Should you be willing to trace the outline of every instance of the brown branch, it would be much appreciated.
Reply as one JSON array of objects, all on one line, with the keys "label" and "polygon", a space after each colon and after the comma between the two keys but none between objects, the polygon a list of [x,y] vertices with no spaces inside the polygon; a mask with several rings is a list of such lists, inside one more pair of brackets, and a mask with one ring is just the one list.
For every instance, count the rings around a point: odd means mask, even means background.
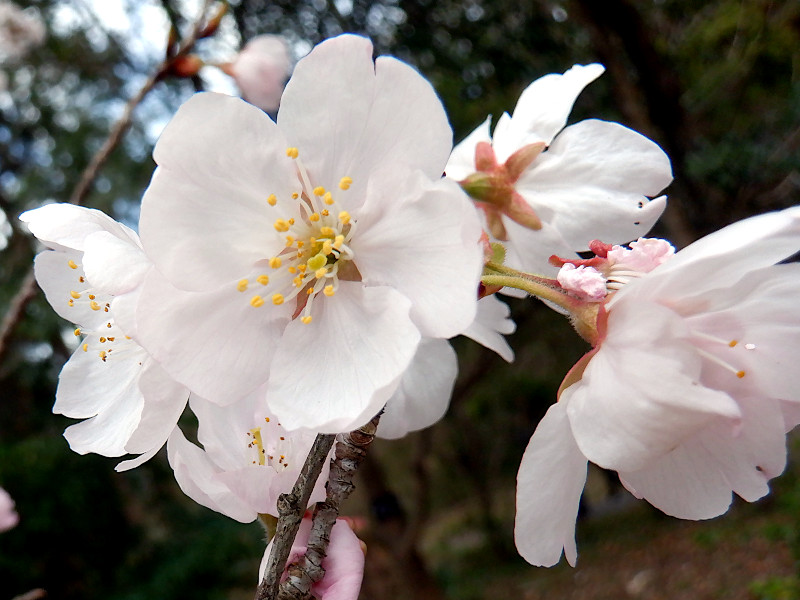
[{"label": "brown branch", "polygon": [[331,531],[337,519],[342,501],[347,499],[354,489],[353,478],[359,466],[365,457],[368,449],[374,439],[381,412],[368,423],[355,431],[337,436],[337,441],[326,488],[326,500],[316,505],[305,556],[299,561],[289,567],[287,580],[281,585],[278,600],[311,600],[311,586],[321,580],[325,573],[322,562],[326,556]]},{"label": "brown branch", "polygon": [[[198,39],[203,27],[206,14],[213,0],[205,0],[201,13],[192,30],[174,55],[164,60],[135,96],[128,101],[121,117],[115,124],[101,148],[97,151],[83,172],[68,201],[70,204],[81,205],[101,168],[105,164],[112,152],[119,144],[124,134],[131,125],[134,110],[155,86],[170,70],[177,59],[190,51]],[[0,324],[0,362],[2,362],[9,349],[10,339],[16,326],[20,320],[25,307],[36,295],[36,283],[32,267],[27,273],[19,289],[9,303],[9,307]]]},{"label": "brown branch", "polygon": [[335,438],[332,434],[319,434],[316,438],[302,469],[290,493],[280,495],[278,501],[279,518],[264,576],[256,591],[255,600],[270,600],[276,598],[283,571],[312,491],[327,458]]}]

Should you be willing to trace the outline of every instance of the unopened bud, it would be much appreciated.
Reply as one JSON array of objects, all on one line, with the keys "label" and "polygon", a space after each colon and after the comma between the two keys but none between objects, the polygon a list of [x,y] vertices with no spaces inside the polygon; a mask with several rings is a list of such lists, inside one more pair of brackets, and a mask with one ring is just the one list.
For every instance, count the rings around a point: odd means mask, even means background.
[{"label": "unopened bud", "polygon": [[198,56],[191,54],[185,56],[181,56],[175,59],[170,69],[169,74],[176,77],[187,78],[197,75],[200,69],[204,66],[204,62]]}]

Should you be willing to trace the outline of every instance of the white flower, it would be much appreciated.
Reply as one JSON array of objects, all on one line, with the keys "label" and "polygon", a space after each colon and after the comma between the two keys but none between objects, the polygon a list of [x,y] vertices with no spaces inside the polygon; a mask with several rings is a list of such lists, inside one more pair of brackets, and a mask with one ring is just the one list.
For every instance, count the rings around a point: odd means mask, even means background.
[{"label": "white flower", "polygon": [[726,512],[734,492],[749,502],[768,494],[768,481],[782,472],[786,460],[785,433],[799,422],[797,407],[800,400],[800,372],[796,368],[800,355],[800,264],[776,264],[800,250],[800,207],[739,222],[700,240],[646,274],[633,278],[609,296],[597,324],[600,343],[567,375],[559,401],[550,408],[534,434],[522,460],[518,477],[516,543],[521,555],[532,564],[549,566],[558,562],[563,548],[570,564],[575,562],[574,524],[588,460],[617,472],[626,488],[668,514],[685,519],[707,519]]},{"label": "white flower", "polygon": [[0,532],[3,532],[13,528],[19,523],[19,516],[15,509],[15,504],[13,500],[6,490],[0,487]]},{"label": "white flower", "polygon": [[[186,440],[179,428],[175,428],[168,441],[168,458],[181,489],[196,502],[241,522],[251,522],[260,514],[278,515],[276,503],[279,495],[291,491],[315,438],[315,434],[301,430],[288,432],[264,406],[261,394],[253,394],[232,405],[222,407],[192,396],[189,404],[199,419],[198,439],[203,446],[203,450]],[[312,493],[310,504],[325,499],[324,487],[329,466],[327,461]]]},{"label": "white flower", "polygon": [[90,452],[116,457],[129,453],[142,455],[117,466],[121,470],[134,467],[150,458],[164,444],[186,403],[188,391],[173,381],[131,337],[135,332],[134,306],[138,287],[151,265],[142,252],[137,234],[99,211],[66,204],[52,204],[21,214],[20,219],[27,223],[31,232],[50,249],[39,254],[35,261],[35,275],[50,304],[61,317],[77,325],[75,335],[83,339],[60,373],[53,412],[87,420],[67,428],[64,435],[74,451],[83,454]]},{"label": "white flower", "polygon": [[543,274],[552,270],[547,261],[551,254],[563,256],[588,249],[588,243],[597,237],[612,243],[623,243],[639,237],[650,229],[666,207],[665,196],[650,200],[670,183],[672,177],[669,159],[656,144],[637,133],[618,124],[599,120],[587,120],[565,127],[568,115],[580,91],[604,71],[600,64],[577,65],[563,74],[549,74],[535,81],[522,92],[512,116],[503,113],[490,136],[490,117],[455,148],[446,168],[447,176],[462,183],[479,202],[486,215],[488,229],[496,239],[505,241],[508,265],[525,271]]},{"label": "white flower", "polygon": [[443,108],[428,82],[406,64],[384,56],[373,62],[371,43],[361,37],[343,36],[322,43],[298,64],[284,94],[276,125],[264,113],[234,98],[200,93],[185,104],[167,127],[153,152],[158,168],[143,200],[140,228],[144,249],[155,265],[144,283],[137,312],[138,338],[168,372],[199,395],[221,405],[238,400],[266,383],[266,402],[288,430],[303,427],[335,432],[352,429],[373,417],[394,392],[422,337],[448,338],[469,326],[476,314],[476,292],[482,261],[479,220],[468,200],[454,183],[440,178],[450,147],[450,131]]},{"label": "white flower", "polygon": [[224,70],[234,78],[244,99],[265,111],[271,113],[277,110],[292,63],[286,43],[282,37],[268,34],[255,37],[248,41],[232,63],[223,66]]}]

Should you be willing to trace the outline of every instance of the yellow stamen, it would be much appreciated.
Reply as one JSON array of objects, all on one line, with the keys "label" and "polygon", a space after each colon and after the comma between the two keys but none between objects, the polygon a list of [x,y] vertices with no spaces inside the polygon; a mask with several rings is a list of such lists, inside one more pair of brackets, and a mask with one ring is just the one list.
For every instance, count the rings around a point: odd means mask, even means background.
[{"label": "yellow stamen", "polygon": [[321,215],[326,217],[329,216],[330,213],[329,212],[327,209],[324,209],[321,213]]},{"label": "yellow stamen", "polygon": [[736,375],[739,378],[744,378],[746,373],[742,370],[741,370],[737,372]]},{"label": "yellow stamen", "polygon": [[90,308],[95,311],[99,311],[101,307],[100,306],[96,301],[92,300],[90,303]]},{"label": "yellow stamen", "polygon": [[290,226],[288,222],[282,219],[277,219],[274,224],[274,228],[278,231],[281,232],[285,232],[289,230]]},{"label": "yellow stamen", "polygon": [[82,347],[83,351],[86,352],[88,351],[88,344],[86,343],[84,343]]},{"label": "yellow stamen", "polygon": [[320,229],[320,233],[324,236],[334,236],[335,232],[333,228],[329,227],[321,227]]},{"label": "yellow stamen", "polygon": [[286,239],[286,246],[289,247],[293,245],[295,241],[295,238],[291,236],[287,236]]},{"label": "yellow stamen", "polygon": [[738,343],[738,341],[737,340],[733,340],[728,343],[729,347],[735,347]]},{"label": "yellow stamen", "polygon": [[284,302],[284,298],[282,294],[278,293],[277,293],[272,296],[272,303],[275,305],[280,305]]},{"label": "yellow stamen", "polygon": [[344,241],[344,236],[340,234],[341,235],[337,235],[335,239],[333,244],[333,248],[339,251]]},{"label": "yellow stamen", "polygon": [[314,289],[311,287],[310,287],[306,290],[306,294],[308,295],[312,295],[314,293]]},{"label": "yellow stamen", "polygon": [[299,154],[298,148],[294,147],[288,147],[286,151],[286,155],[291,158],[294,159],[298,158]]},{"label": "yellow stamen", "polygon": [[75,306],[74,305],[74,301],[73,299],[69,299],[68,304],[71,307]]},{"label": "yellow stamen", "polygon": [[250,430],[250,432],[253,438],[253,442],[258,449],[258,465],[265,465],[266,461],[264,456],[265,452],[263,446],[263,442],[259,426],[255,428]]},{"label": "yellow stamen", "polygon": [[297,269],[295,266],[291,266],[287,268],[287,271],[291,274],[295,274],[297,273]]},{"label": "yellow stamen", "polygon": [[296,192],[295,192],[291,194],[292,200],[293,198],[295,200],[299,198],[299,194]]},{"label": "yellow stamen", "polygon": [[266,286],[269,282],[269,277],[266,275],[261,275],[257,277],[257,282],[262,285]]},{"label": "yellow stamen", "polygon": [[275,195],[274,194],[270,194],[270,195],[267,199],[268,204],[272,206],[275,206],[277,202],[277,199]]},{"label": "yellow stamen", "polygon": [[101,336],[99,339],[99,340],[101,343],[105,343],[106,342],[106,338]]},{"label": "yellow stamen", "polygon": [[346,211],[341,211],[338,217],[340,222],[345,225],[349,223],[351,218],[350,214]]},{"label": "yellow stamen", "polygon": [[314,188],[313,193],[317,196],[323,196],[326,192],[325,188],[321,186],[319,186]]},{"label": "yellow stamen", "polygon": [[241,279],[237,284],[237,290],[240,292],[245,292],[247,288],[249,283],[248,279]]},{"label": "yellow stamen", "polygon": [[69,267],[72,269],[77,269],[77,265],[78,266],[73,260],[69,260],[68,263]]},{"label": "yellow stamen", "polygon": [[304,324],[308,324],[312,321],[312,317],[310,316],[305,316],[301,318],[301,322]]},{"label": "yellow stamen", "polygon": [[334,201],[330,192],[326,192],[323,197],[323,202],[327,205],[331,205],[335,202]]},{"label": "yellow stamen", "polygon": [[342,177],[339,183],[339,188],[342,190],[348,190],[351,185],[353,181],[349,176],[344,176],[346,177]]},{"label": "yellow stamen", "polygon": [[326,256],[332,253],[332,242],[329,240],[325,240],[323,244],[322,253],[326,255]]},{"label": "yellow stamen", "polygon": [[293,279],[293,283],[296,287],[300,288],[303,287],[303,278],[302,276],[298,276]]},{"label": "yellow stamen", "polygon": [[297,266],[298,271],[302,273],[305,273],[307,266],[306,264],[301,264]]},{"label": "yellow stamen", "polygon": [[323,291],[324,294],[329,297],[333,296],[335,292],[333,285],[326,285]]},{"label": "yellow stamen", "polygon": [[95,300],[96,298],[96,296],[92,294],[89,294],[88,298],[91,300]]},{"label": "yellow stamen", "polygon": [[75,291],[70,291],[70,296],[75,299],[79,299],[81,296],[81,294]]},{"label": "yellow stamen", "polygon": [[100,351],[99,353],[99,357],[101,358],[103,362],[105,362],[107,357],[106,351]]},{"label": "yellow stamen", "polygon": [[264,301],[262,297],[258,295],[254,295],[251,299],[250,304],[254,307],[259,307],[263,305]]},{"label": "yellow stamen", "polygon": [[324,277],[327,273],[327,269],[325,268],[321,268],[315,271],[315,277],[318,279]]},{"label": "yellow stamen", "polygon": [[311,213],[313,214],[309,215],[309,220],[313,222],[316,222],[320,220],[320,217],[319,213]]},{"label": "yellow stamen", "polygon": [[74,331],[74,334],[76,337],[81,335],[81,330],[80,328],[76,328]]},{"label": "yellow stamen", "polygon": [[269,266],[274,269],[279,269],[282,263],[281,259],[278,257],[271,257],[269,261]]}]

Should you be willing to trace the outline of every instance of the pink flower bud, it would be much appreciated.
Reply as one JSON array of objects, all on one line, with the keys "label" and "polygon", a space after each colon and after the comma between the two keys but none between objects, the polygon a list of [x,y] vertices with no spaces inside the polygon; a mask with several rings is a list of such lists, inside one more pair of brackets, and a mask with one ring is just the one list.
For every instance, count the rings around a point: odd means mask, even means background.
[{"label": "pink flower bud", "polygon": [[291,68],[291,61],[286,43],[280,36],[266,34],[255,37],[247,43],[233,62],[223,66],[223,70],[234,78],[245,100],[267,112],[274,112],[278,108],[285,84]]}]

